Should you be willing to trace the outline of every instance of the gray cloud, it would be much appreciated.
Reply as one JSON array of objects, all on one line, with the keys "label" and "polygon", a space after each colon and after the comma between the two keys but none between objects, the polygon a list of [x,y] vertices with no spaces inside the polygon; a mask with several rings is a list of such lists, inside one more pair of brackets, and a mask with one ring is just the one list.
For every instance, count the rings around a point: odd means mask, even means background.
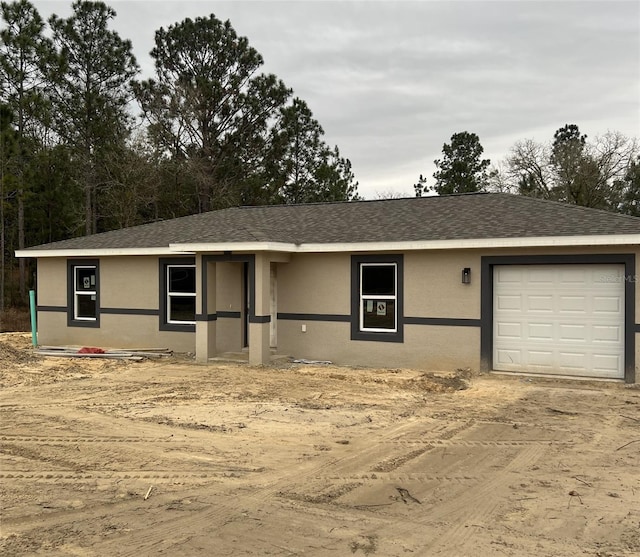
[{"label": "gray cloud", "polygon": [[[412,186],[421,172],[431,179],[432,163],[453,133],[466,130],[478,133],[487,155],[495,162],[505,156],[516,139],[549,140],[557,128],[569,122],[579,124],[583,132],[594,135],[613,129],[635,136],[640,128],[640,4],[633,1],[374,1],[361,2],[339,1],[257,2],[211,2],[121,1],[109,2],[119,13],[113,27],[132,41],[143,72],[149,75],[153,68],[148,52],[152,48],[154,30],[189,17],[205,16],[213,12],[219,19],[229,19],[238,33],[245,36],[265,58],[265,71],[274,73],[306,101],[325,130],[327,143],[338,145],[343,155],[351,159],[362,194],[370,198],[379,190],[396,190],[412,196]],[[70,2],[35,1],[43,16],[69,14]]]}]

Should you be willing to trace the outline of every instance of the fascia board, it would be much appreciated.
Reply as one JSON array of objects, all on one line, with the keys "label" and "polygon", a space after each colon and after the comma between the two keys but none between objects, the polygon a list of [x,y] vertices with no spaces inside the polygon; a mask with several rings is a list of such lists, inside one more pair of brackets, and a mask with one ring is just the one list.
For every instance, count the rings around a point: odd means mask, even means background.
[{"label": "fascia board", "polygon": [[168,247],[155,247],[151,248],[112,248],[90,249],[47,249],[39,250],[35,249],[23,250],[17,250],[14,255],[18,258],[40,258],[63,257],[100,257],[123,256],[143,256],[147,255],[154,256],[170,256],[178,254],[193,255],[193,253],[189,252],[172,250]]},{"label": "fascia board", "polygon": [[291,253],[299,251],[300,246],[291,243],[271,242],[232,242],[206,243],[173,244],[169,244],[169,249],[177,251],[187,251],[191,253],[212,252],[216,252],[221,253],[230,251],[237,252],[250,252],[248,253],[273,251],[274,252],[286,252]]},{"label": "fascia board", "polygon": [[625,245],[640,245],[640,234],[629,234],[627,235],[604,235],[570,236],[501,238],[443,240],[399,242],[319,243],[294,244],[261,242],[243,243],[212,243],[170,244],[171,249],[192,252],[257,252],[274,251],[294,253],[394,251],[438,250],[451,249],[480,249],[524,247],[563,247]]},{"label": "fascia board", "polygon": [[17,258],[79,257],[136,256],[152,255],[167,256],[180,254],[191,255],[198,253],[225,252],[229,251],[254,253],[261,252],[308,253],[403,251],[461,249],[482,249],[530,247],[576,247],[626,245],[640,245],[640,234],[627,234],[623,235],[596,235],[506,238],[468,239],[395,242],[325,243],[313,243],[299,244],[275,242],[237,242],[171,244],[167,247],[139,248],[69,249],[53,250],[19,250],[15,252]]}]

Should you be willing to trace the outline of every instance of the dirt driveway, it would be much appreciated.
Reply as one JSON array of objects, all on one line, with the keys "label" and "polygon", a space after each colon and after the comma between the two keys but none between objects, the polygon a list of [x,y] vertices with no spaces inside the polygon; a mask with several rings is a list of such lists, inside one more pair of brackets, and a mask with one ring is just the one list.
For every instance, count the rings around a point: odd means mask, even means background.
[{"label": "dirt driveway", "polygon": [[338,556],[361,555],[398,556],[626,556],[640,553],[640,391],[620,384],[558,381],[489,375],[463,380],[430,376],[418,371],[295,365],[256,369],[236,364],[197,365],[178,359],[138,362],[94,360],[33,359],[26,335],[1,335],[0,340],[0,476],[2,511],[0,554],[63,556]]}]

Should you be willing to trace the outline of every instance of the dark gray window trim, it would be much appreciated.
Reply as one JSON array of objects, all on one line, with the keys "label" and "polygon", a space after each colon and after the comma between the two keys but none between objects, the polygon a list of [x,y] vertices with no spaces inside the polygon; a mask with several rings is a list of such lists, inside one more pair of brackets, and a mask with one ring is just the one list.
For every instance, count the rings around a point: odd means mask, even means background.
[{"label": "dark gray window trim", "polygon": [[[179,258],[159,258],[159,330],[163,331],[182,332],[195,332],[196,324],[183,324],[167,323],[167,313],[168,311],[166,298],[167,288],[167,278],[166,269],[168,265],[195,265],[195,257],[181,257]],[[200,316],[199,316],[196,309],[196,322]]]},{"label": "dark gray window trim", "polygon": [[[100,315],[101,311],[100,304],[100,263],[99,259],[67,259],[67,326],[70,327],[96,328],[100,328]],[[75,299],[75,283],[74,268],[78,266],[95,266],[96,270],[96,319],[88,321],[75,319],[74,309]]]},{"label": "dark gray window trim", "polygon": [[[403,328],[404,324],[403,305],[403,254],[383,254],[379,255],[351,255],[351,340],[354,340],[403,343]],[[366,332],[360,331],[360,321],[359,317],[360,305],[360,267],[362,263],[395,263],[397,272],[396,296],[397,318],[397,331],[392,333],[378,332]]]},{"label": "dark gray window trim", "polygon": [[636,270],[635,253],[625,254],[601,254],[506,256],[485,256],[481,258],[481,371],[491,371],[493,366],[493,270],[495,265],[518,265],[605,264],[623,264],[625,268],[625,383],[635,383],[635,334],[637,326],[635,322],[635,290]]}]

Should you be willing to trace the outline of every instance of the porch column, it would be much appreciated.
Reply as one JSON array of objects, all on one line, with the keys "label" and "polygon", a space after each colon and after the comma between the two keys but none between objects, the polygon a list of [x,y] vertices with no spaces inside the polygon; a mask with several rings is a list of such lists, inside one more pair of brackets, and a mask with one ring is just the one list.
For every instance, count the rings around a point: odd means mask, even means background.
[{"label": "porch column", "polygon": [[207,262],[199,253],[196,257],[196,351],[196,362],[201,363],[207,363],[209,358],[213,357],[216,351],[216,262]]},{"label": "porch column", "polygon": [[258,253],[255,255],[254,274],[254,301],[249,321],[249,364],[254,365],[262,365],[270,362],[270,308],[271,304],[270,289],[271,282],[270,271],[270,259],[268,254]]}]

